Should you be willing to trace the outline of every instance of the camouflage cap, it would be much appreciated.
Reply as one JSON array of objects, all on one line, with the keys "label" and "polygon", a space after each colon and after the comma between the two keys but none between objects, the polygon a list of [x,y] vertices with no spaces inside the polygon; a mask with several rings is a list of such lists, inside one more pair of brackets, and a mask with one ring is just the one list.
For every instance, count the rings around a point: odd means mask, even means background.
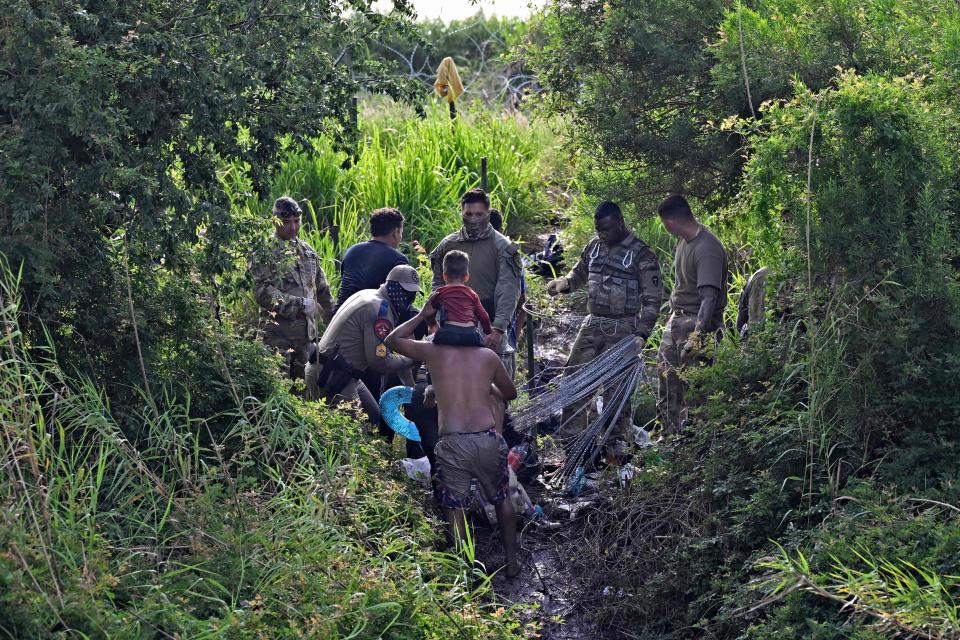
[{"label": "camouflage cap", "polygon": [[284,218],[296,217],[302,215],[302,211],[298,203],[292,197],[286,196],[282,196],[276,200],[273,206],[273,215],[283,219]]},{"label": "camouflage cap", "polygon": [[398,282],[404,289],[411,292],[417,292],[421,291],[419,274],[413,267],[406,265],[399,265],[392,268],[386,279],[388,281]]}]

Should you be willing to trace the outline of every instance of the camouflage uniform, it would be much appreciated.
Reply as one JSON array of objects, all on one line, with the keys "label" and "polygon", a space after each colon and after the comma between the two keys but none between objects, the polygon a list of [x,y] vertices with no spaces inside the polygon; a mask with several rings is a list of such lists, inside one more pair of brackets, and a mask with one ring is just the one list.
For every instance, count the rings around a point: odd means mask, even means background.
[{"label": "camouflage uniform", "polygon": [[464,229],[446,236],[431,254],[431,265],[433,273],[432,286],[435,289],[443,285],[442,272],[443,259],[448,251],[457,250],[465,252],[470,258],[468,286],[476,292],[491,319],[492,326],[504,334],[500,349],[501,358],[512,378],[515,372],[515,354],[508,346],[505,333],[513,318],[520,296],[522,263],[517,244],[488,225],[487,230],[476,238],[469,237]]},{"label": "camouflage uniform", "polygon": [[[260,308],[259,334],[264,342],[284,354],[293,353],[290,368],[291,377],[303,377],[308,345],[318,337],[316,315],[320,315],[326,324],[332,318],[335,304],[317,254],[308,244],[298,238],[286,241],[273,236],[263,253],[254,257],[249,267],[254,283],[254,296]],[[304,301],[310,297],[317,303],[317,312],[308,315],[304,313]]]},{"label": "camouflage uniform", "polygon": [[696,327],[697,315],[676,308],[667,319],[661,339],[658,355],[659,389],[657,409],[663,429],[667,433],[678,433],[687,418],[687,409],[684,399],[687,383],[680,377],[679,372],[682,368],[681,353],[684,346]]},{"label": "camouflage uniform", "polygon": [[[662,283],[658,259],[649,247],[631,232],[612,249],[595,237],[584,249],[577,263],[566,277],[571,292],[586,284],[588,288],[588,315],[581,328],[564,367],[575,367],[590,361],[627,336],[632,335],[648,338],[657,322],[662,298]],[[563,438],[569,438],[581,432],[589,423],[590,408],[583,402],[570,406],[564,411],[563,422],[559,435]],[[633,420],[628,407],[621,413],[616,430],[622,438]],[[609,393],[605,392],[604,403],[611,401]]]}]

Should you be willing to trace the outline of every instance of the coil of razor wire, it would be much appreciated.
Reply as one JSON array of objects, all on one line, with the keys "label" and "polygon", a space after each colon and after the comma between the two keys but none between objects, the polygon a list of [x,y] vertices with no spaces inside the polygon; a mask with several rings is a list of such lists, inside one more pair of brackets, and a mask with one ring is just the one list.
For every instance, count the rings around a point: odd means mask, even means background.
[{"label": "coil of razor wire", "polygon": [[563,464],[554,475],[554,480],[563,483],[567,482],[577,474],[578,470],[588,467],[599,451],[600,446],[607,442],[621,415],[630,403],[633,392],[645,376],[644,365],[638,357],[637,363],[614,379],[609,381],[605,388],[611,390],[601,412],[586,428],[572,439],[567,446],[567,455]]},{"label": "coil of razor wire", "polygon": [[540,422],[548,420],[563,409],[590,398],[601,388],[611,389],[636,370],[643,371],[643,361],[637,356],[635,339],[631,336],[622,340],[591,361],[575,367],[568,367],[563,376],[532,390],[528,400],[515,406],[511,411],[516,430],[529,432]]}]

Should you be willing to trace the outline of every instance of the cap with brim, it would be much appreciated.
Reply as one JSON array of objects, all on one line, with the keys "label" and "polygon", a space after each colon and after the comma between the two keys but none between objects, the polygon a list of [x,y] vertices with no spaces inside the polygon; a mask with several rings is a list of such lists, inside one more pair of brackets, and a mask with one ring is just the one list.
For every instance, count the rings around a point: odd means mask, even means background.
[{"label": "cap with brim", "polygon": [[302,216],[302,210],[298,203],[292,198],[288,196],[283,196],[276,200],[273,207],[273,215],[283,219]]},{"label": "cap with brim", "polygon": [[397,265],[389,273],[386,279],[388,281],[393,281],[398,283],[406,290],[412,292],[417,292],[421,291],[420,281],[418,272],[413,267],[406,265]]}]

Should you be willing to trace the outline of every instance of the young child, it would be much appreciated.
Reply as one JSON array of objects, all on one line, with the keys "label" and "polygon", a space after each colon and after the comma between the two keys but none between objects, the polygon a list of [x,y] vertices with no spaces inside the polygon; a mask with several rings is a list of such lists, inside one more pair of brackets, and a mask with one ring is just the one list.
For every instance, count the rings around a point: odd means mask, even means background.
[{"label": "young child", "polygon": [[434,344],[453,346],[484,346],[484,340],[477,330],[477,322],[481,325],[485,334],[489,334],[492,330],[489,317],[475,292],[465,284],[469,279],[469,256],[461,251],[453,250],[444,255],[442,275],[445,285],[435,290],[431,295],[427,304],[434,310],[428,314],[428,322],[433,323],[435,318],[440,327],[433,339]]}]

